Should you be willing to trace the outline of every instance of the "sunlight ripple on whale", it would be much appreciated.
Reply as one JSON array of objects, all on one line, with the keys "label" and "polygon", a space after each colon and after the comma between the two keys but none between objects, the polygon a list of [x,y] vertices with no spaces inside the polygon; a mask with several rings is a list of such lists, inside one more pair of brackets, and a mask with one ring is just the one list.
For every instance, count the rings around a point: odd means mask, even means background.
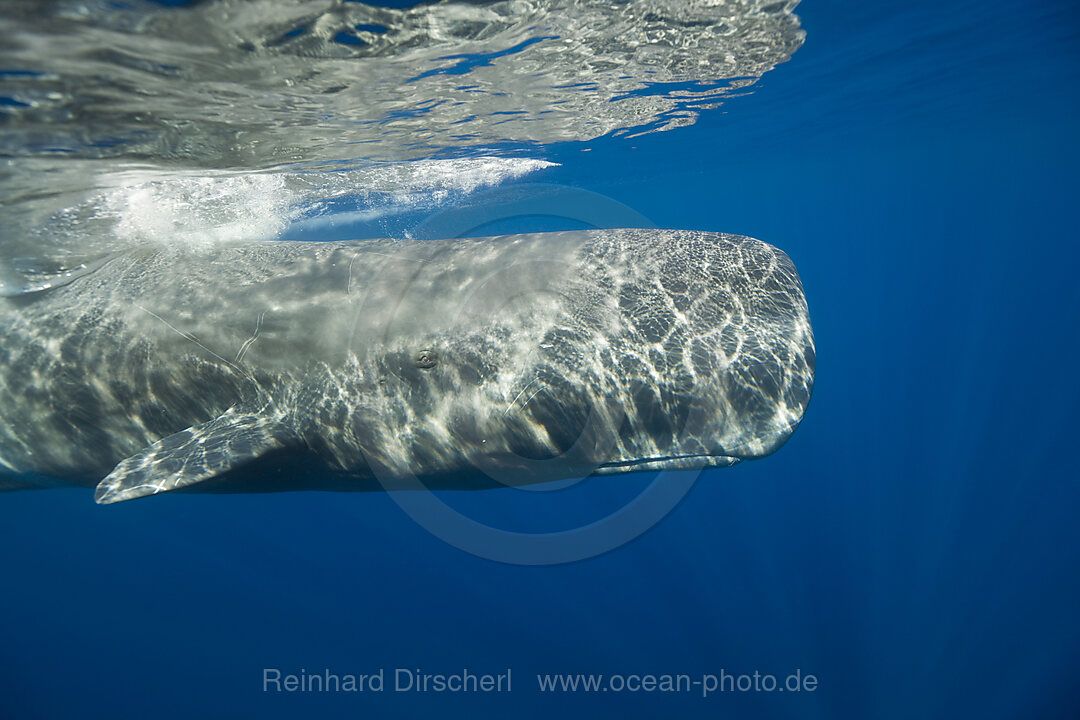
[{"label": "sunlight ripple on whale", "polygon": [[3,486],[97,485],[97,501],[107,503],[170,491],[349,490],[498,487],[597,474],[726,466],[770,454],[784,443],[800,422],[811,394],[815,362],[813,337],[800,279],[788,256],[766,243],[740,236],[674,230],[601,230],[434,241],[282,242],[220,246],[201,253],[145,247],[114,257],[51,289],[0,300],[0,473]]}]

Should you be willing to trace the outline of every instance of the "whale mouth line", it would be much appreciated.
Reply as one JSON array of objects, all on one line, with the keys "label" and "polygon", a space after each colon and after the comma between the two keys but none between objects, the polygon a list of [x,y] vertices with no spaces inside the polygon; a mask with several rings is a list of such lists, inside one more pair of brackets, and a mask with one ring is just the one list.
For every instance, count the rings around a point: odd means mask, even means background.
[{"label": "whale mouth line", "polygon": [[622,470],[631,471],[642,466],[648,466],[648,470],[659,469],[691,469],[707,467],[711,464],[728,465],[738,462],[741,458],[722,454],[689,454],[685,455],[660,456],[639,458],[631,460],[607,462],[599,465],[597,471],[609,470],[614,471]]}]

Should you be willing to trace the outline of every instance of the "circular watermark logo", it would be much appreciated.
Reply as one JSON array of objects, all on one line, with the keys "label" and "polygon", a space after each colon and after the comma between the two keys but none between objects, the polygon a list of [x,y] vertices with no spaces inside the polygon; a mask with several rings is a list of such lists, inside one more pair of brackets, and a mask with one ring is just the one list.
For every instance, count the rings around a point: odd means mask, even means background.
[{"label": "circular watermark logo", "polygon": [[[547,532],[524,531],[495,526],[469,516],[449,504],[440,490],[429,488],[413,468],[368,453],[367,461],[377,480],[395,501],[419,526],[456,548],[488,560],[517,565],[553,565],[583,560],[621,547],[651,529],[676,507],[692,487],[703,468],[659,471],[643,489],[617,509],[580,525]],[[440,317],[451,319],[453,327],[484,326],[485,319],[509,306],[542,312],[546,303],[565,303],[562,284],[553,280],[581,271],[573,258],[558,253],[568,245],[553,243],[548,251],[537,253],[537,243],[531,243],[516,257],[512,251],[494,269],[485,265],[482,278],[469,276],[470,267],[456,269],[469,291],[457,293],[452,300],[431,296],[431,276],[448,272],[437,256],[404,259],[405,271],[393,273],[399,286],[389,308],[385,296],[359,306],[361,314],[376,316],[386,338],[406,335],[419,306],[438,302]],[[513,389],[506,413],[523,411],[532,403],[581,410],[565,427],[567,437],[556,456],[536,457],[521,453],[471,451],[469,457],[479,487],[499,488],[488,492],[564,492],[599,470],[612,470],[603,463],[618,443],[621,423],[633,422],[637,407],[621,407],[613,397],[580,403],[581,395],[571,382],[535,376]],[[605,196],[577,188],[546,184],[523,184],[492,190],[432,214],[409,232],[417,240],[437,241],[490,234],[487,229],[527,225],[538,217],[592,229],[656,227],[641,214]],[[421,347],[410,354],[408,372],[437,373],[444,359],[436,347]],[[515,361],[532,369],[543,342],[515,357]],[[688,432],[700,421],[700,407],[684,417],[675,430]],[[507,433],[519,427],[507,422]]]}]

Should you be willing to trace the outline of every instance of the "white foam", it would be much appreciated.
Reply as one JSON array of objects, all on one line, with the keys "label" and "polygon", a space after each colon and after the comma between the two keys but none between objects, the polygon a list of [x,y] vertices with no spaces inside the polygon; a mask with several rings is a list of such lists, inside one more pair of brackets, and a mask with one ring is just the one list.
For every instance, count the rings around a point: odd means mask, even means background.
[{"label": "white foam", "polygon": [[388,189],[395,188],[403,194],[423,192],[438,202],[455,193],[466,194],[549,167],[557,166],[556,163],[536,159],[520,158],[479,157],[453,159],[431,160],[376,166],[368,171],[371,186]]},{"label": "white foam", "polygon": [[[125,170],[98,177],[98,186],[106,188],[93,201],[96,219],[110,221],[115,244],[121,248],[144,242],[195,249],[229,243],[274,239],[302,216],[310,223],[331,222],[336,218],[377,217],[413,209],[432,208],[480,190],[557,164],[528,158],[477,157],[370,165],[347,171],[320,172],[272,171],[245,174],[229,173],[205,174],[166,172],[141,168]],[[353,199],[342,207],[341,199]]]},{"label": "white foam", "polygon": [[116,219],[114,231],[117,239],[124,245],[143,242],[196,247],[273,238],[280,234],[296,211],[294,194],[286,187],[286,179],[282,174],[266,173],[228,176],[174,177],[140,182],[106,191],[99,213]]},{"label": "white foam", "polygon": [[[371,221],[411,211],[431,209],[453,202],[479,190],[494,186],[546,168],[557,167],[558,163],[526,158],[477,157],[473,158],[430,160],[391,164],[379,164],[351,171],[325,174],[305,181],[319,184],[309,188],[305,218],[301,224],[306,231],[329,226]],[[355,206],[328,208],[328,202],[349,197],[355,197]]]},{"label": "white foam", "polygon": [[484,188],[490,187],[559,164],[530,158],[506,158],[482,156],[473,158],[442,159],[395,163],[381,163],[346,171],[297,175],[297,179],[306,185],[305,199],[310,203],[324,202],[351,195],[368,202],[368,210],[372,204],[382,207],[391,206],[402,209],[434,207]]}]

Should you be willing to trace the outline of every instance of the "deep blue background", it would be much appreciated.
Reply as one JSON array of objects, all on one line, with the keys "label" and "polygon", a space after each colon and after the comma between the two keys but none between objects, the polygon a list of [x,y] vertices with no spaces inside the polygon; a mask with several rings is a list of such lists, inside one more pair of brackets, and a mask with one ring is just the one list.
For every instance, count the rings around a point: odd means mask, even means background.
[{"label": "deep blue background", "polygon": [[[536,179],[587,188],[625,203],[663,226],[719,230],[757,236],[789,251],[806,285],[819,348],[818,384],[804,424],[786,447],[770,459],[704,475],[685,501],[653,531],[615,552],[570,566],[536,568],[499,565],[464,554],[428,535],[384,495],[176,496],[98,508],[83,491],[9,493],[0,498],[0,717],[60,717],[258,717],[585,716],[940,718],[1076,717],[1080,712],[1080,523],[1075,441],[1080,388],[1077,112],[1080,108],[1080,18],[1073,2],[809,2],[798,8],[808,39],[790,62],[767,74],[751,96],[734,99],[690,128],[638,138],[551,147],[548,157],[563,164]],[[259,688],[264,666],[363,672],[376,667],[515,672],[510,695],[264,695]],[[541,696],[535,689],[535,672],[720,672],[813,672],[821,684],[813,694],[614,694]],[[614,477],[543,497],[538,526],[609,509],[636,482]],[[478,515],[517,503],[502,490],[459,501]]]}]

